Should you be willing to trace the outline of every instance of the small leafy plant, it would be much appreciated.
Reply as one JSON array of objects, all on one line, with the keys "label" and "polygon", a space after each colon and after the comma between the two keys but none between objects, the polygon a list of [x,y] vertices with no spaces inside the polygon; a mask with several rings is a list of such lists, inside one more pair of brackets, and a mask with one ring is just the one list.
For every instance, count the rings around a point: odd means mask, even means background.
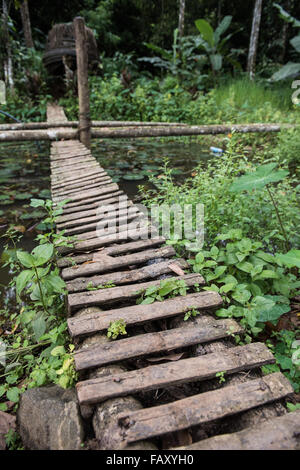
[{"label": "small leafy plant", "polygon": [[290,311],[290,299],[300,286],[300,282],[295,275],[286,266],[287,258],[290,262],[289,266],[297,266],[299,259],[290,255],[273,255],[262,250],[262,243],[251,240],[243,237],[241,230],[235,229],[216,237],[216,244],[209,250],[204,250],[200,252],[189,262],[195,272],[201,273],[210,285],[203,290],[213,290],[221,294],[229,306],[218,310],[215,314],[220,317],[232,317],[241,319],[241,323],[251,334],[256,335],[263,331],[266,322],[276,323],[283,314]]},{"label": "small leafy plant", "polygon": [[161,281],[158,286],[156,285],[148,287],[137,300],[137,304],[150,304],[156,301],[163,301],[167,297],[169,298],[178,295],[186,295],[187,291],[187,286],[184,280],[180,279],[171,278]]},{"label": "small leafy plant", "polygon": [[225,377],[226,371],[221,371],[216,373],[216,378],[219,378],[219,384],[221,384],[225,382],[226,381]]},{"label": "small leafy plant", "polygon": [[111,322],[109,327],[107,331],[107,337],[112,339],[113,340],[117,339],[119,335],[127,335],[126,326],[125,320],[121,319],[114,322]]},{"label": "small leafy plant", "polygon": [[190,319],[191,318],[193,318],[200,314],[200,313],[196,308],[192,307],[191,308],[191,309],[186,312],[184,317],[184,321],[186,321]]},{"label": "small leafy plant", "polygon": [[43,385],[49,383],[56,383],[65,388],[72,386],[77,377],[73,361],[73,351],[74,347],[69,340],[65,318],[64,298],[65,294],[65,283],[60,277],[57,265],[58,247],[65,246],[70,246],[70,239],[65,237],[63,233],[55,234],[55,222],[62,209],[62,203],[58,208],[54,209],[51,201],[32,200],[32,206],[41,207],[48,213],[43,223],[47,231],[37,236],[38,245],[30,253],[18,250],[17,245],[20,235],[15,235],[10,228],[8,232],[8,242],[6,248],[6,261],[3,266],[9,266],[14,276],[9,286],[16,294],[16,300],[19,307],[17,312],[12,313],[6,308],[0,311],[0,326],[2,322],[10,331],[3,341],[4,358],[0,359],[0,410],[6,411],[7,407],[5,400],[9,400],[17,405],[21,394],[28,388]]}]

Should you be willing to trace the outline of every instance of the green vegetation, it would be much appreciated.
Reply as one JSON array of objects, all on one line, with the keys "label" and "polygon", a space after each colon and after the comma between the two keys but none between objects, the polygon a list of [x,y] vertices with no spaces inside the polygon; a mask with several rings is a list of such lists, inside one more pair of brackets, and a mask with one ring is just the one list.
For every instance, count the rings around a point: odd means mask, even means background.
[{"label": "green vegetation", "polygon": [[49,230],[38,235],[37,239],[38,245],[30,253],[16,249],[21,234],[10,228],[4,236],[9,240],[5,248],[6,262],[13,274],[13,278],[10,283],[10,287],[16,289],[17,310],[12,313],[6,307],[0,311],[0,327],[4,328],[7,333],[2,339],[0,357],[1,372],[0,399],[0,409],[4,412],[7,408],[6,400],[17,404],[21,393],[27,388],[39,386],[49,383],[56,383],[65,388],[72,386],[76,378],[72,354],[74,348],[68,337],[64,311],[64,304],[65,284],[60,277],[56,266],[57,248],[63,246],[70,246],[70,239],[65,237],[62,231],[58,236],[55,231],[55,218],[62,213],[62,207],[66,201],[59,203],[57,208],[53,209],[51,200],[31,199],[31,206],[42,208],[47,215],[43,222]]},{"label": "green vegetation", "polygon": [[137,303],[140,304],[150,304],[156,301],[162,301],[166,298],[170,298],[179,295],[186,295],[188,287],[183,279],[169,278],[171,279],[162,280],[158,286],[151,286],[142,292],[142,296],[138,298]]},{"label": "green vegetation", "polygon": [[117,339],[119,335],[127,335],[126,326],[125,320],[121,319],[110,323],[110,325],[107,331],[107,337],[112,339],[113,340]]}]

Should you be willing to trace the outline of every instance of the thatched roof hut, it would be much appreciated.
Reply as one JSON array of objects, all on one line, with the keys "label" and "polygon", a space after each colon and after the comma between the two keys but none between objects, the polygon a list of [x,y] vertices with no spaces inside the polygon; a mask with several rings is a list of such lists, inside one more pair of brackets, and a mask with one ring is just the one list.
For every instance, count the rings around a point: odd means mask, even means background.
[{"label": "thatched roof hut", "polygon": [[[62,64],[63,56],[67,57],[69,62],[74,65],[72,68],[76,69],[76,59],[75,36],[73,23],[63,23],[55,25],[50,31],[49,30],[45,51],[43,58],[44,65],[53,73],[60,73],[62,70]],[[86,27],[87,38],[88,42],[88,50],[89,64],[91,65],[99,62],[99,58],[96,40],[91,29]]]}]

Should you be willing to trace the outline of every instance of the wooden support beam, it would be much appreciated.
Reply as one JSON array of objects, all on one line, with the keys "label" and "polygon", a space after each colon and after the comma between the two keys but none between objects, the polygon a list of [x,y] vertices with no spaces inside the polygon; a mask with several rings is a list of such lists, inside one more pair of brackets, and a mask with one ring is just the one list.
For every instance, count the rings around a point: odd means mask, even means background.
[{"label": "wooden support beam", "polygon": [[85,23],[83,17],[76,17],[73,22],[75,33],[76,49],[77,71],[78,92],[79,102],[79,131],[80,141],[88,148],[90,148],[91,132],[90,107],[90,101],[88,81],[88,43],[86,35]]},{"label": "wooden support beam", "polygon": [[[156,137],[194,136],[199,135],[209,135],[226,134],[234,132],[239,133],[252,133],[279,132],[283,129],[287,128],[296,127],[280,124],[273,124],[256,123],[252,124],[237,124],[190,126],[173,126],[151,127],[144,126],[140,127],[124,128],[113,128],[91,129],[91,138],[133,138]],[[5,131],[0,131],[0,142],[19,141],[31,141],[46,140],[50,141],[74,139],[78,138],[78,131],[72,129],[68,130],[56,129],[53,128],[48,130],[27,130]]]}]

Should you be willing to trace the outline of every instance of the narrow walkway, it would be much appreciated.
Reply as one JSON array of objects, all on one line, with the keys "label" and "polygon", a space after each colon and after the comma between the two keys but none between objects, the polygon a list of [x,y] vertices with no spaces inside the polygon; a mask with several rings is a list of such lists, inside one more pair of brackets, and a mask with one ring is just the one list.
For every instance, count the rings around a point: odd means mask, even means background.
[{"label": "narrow walkway", "polygon": [[[119,435],[118,448],[149,439],[159,446],[166,446],[164,438],[179,431],[185,433],[184,439],[173,440],[169,446],[184,445],[186,449],[255,448],[295,449],[299,442],[296,434],[300,434],[299,412],[286,414],[279,401],[293,392],[291,385],[280,372],[261,377],[258,367],[274,362],[274,358],[266,346],[260,342],[236,347],[230,337],[242,333],[241,327],[232,319],[218,320],[209,313],[223,304],[219,294],[201,289],[205,280],[198,274],[183,273],[188,266],[185,260],[176,258],[174,250],[162,237],[146,238],[153,227],[149,227],[143,215],[103,170],[89,151],[77,140],[51,143],[51,188],[53,202],[69,199],[58,222],[58,230],[65,230],[65,235],[77,235],[73,248],[64,249],[64,255],[59,261],[62,277],[66,282],[68,294],[67,301],[69,315],[68,324],[70,333],[78,345],[75,354],[76,369],[81,372],[82,379],[77,385],[78,400],[82,406],[100,406],[108,399],[125,396],[139,397],[147,407],[117,414],[115,418],[115,432]],[[246,411],[274,402],[279,404],[272,416],[283,415],[230,435],[212,437],[192,444],[190,430],[210,423],[219,435],[217,421],[235,415],[237,423]],[[136,299],[145,288],[159,284],[162,274],[184,279],[188,287],[198,286],[198,291],[147,305],[136,305]],[[88,336],[106,332],[112,323],[123,319],[130,334],[125,339],[80,347],[80,341]],[[119,372],[90,378],[89,370],[120,362],[128,368]],[[48,122],[61,122],[66,119],[62,109],[56,106],[48,106]],[[184,314],[192,308],[204,312],[193,321],[183,321]],[[132,241],[133,225],[139,226],[144,238]],[[117,224],[117,233],[99,233],[108,224]],[[100,208],[110,205],[104,218]],[[225,374],[225,381],[215,379],[217,374]],[[254,376],[248,374],[251,369],[257,369]],[[121,196],[123,206],[117,206]],[[159,403],[157,395],[163,396]]]}]

